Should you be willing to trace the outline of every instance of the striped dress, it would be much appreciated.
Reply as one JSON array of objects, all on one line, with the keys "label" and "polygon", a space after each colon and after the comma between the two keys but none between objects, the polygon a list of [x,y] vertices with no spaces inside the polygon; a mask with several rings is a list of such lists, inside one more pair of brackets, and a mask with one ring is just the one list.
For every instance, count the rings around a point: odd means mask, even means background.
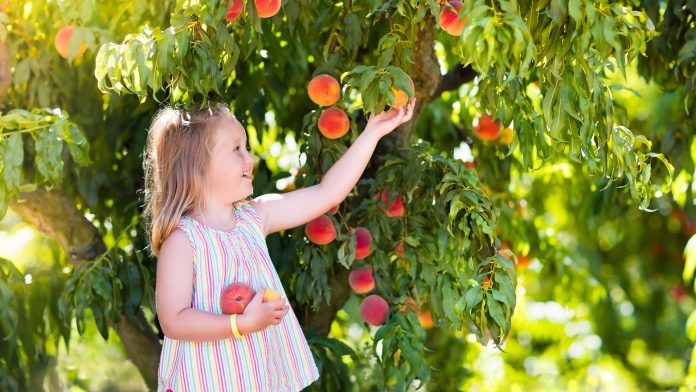
[{"label": "striped dress", "polygon": [[[174,340],[165,336],[158,370],[158,392],[199,391],[299,391],[315,381],[319,376],[317,367],[297,319],[292,308],[278,325],[272,325],[260,331],[246,335],[242,339],[232,338],[214,341],[200,342]],[[188,216],[183,216],[178,226],[187,234],[192,246],[194,267],[192,308],[221,314],[219,296],[225,286],[233,282],[245,282],[256,290],[262,287],[271,287],[286,296],[268,252],[259,217],[251,204],[244,204],[236,208],[236,225],[231,231],[222,231],[204,225]]]}]

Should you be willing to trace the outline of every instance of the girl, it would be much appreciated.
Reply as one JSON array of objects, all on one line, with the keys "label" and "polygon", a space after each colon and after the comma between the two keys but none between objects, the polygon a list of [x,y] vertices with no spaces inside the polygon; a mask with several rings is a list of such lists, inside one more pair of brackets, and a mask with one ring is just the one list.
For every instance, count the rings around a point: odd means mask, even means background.
[{"label": "girl", "polygon": [[[152,252],[158,258],[156,282],[156,311],[165,336],[158,371],[158,391],[299,391],[314,382],[319,375],[308,345],[295,315],[288,305],[283,288],[269,256],[264,238],[269,234],[301,225],[323,214],[345,198],[361,176],[380,138],[411,118],[415,99],[408,106],[384,112],[369,119],[364,131],[317,185],[282,194],[270,194],[247,200],[253,192],[252,182],[253,158],[248,151],[245,130],[225,106],[217,105],[192,113],[170,108],[161,110],[154,119],[149,132],[144,163],[146,185],[145,207]],[[245,282],[257,291],[241,315],[222,315],[219,298],[222,289],[233,282]],[[265,288],[272,288],[283,295],[279,300],[262,302]]]}]

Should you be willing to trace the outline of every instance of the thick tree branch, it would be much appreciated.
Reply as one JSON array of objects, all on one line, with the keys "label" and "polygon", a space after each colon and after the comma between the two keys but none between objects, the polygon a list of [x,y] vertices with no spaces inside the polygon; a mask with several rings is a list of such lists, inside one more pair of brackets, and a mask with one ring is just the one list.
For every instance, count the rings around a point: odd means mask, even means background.
[{"label": "thick tree branch", "polygon": [[[99,232],[76,207],[72,199],[62,192],[59,188],[49,192],[42,187],[34,191],[21,193],[19,199],[10,203],[10,208],[44,234],[55,239],[61,247],[70,257],[75,265],[96,258],[106,250],[103,240]],[[138,323],[130,319],[126,314],[122,312],[118,325],[110,324],[118,334],[131,360],[138,369],[149,388],[153,390],[157,389],[157,369],[161,348],[158,338],[149,326],[142,313],[137,313]]]},{"label": "thick tree branch", "polygon": [[465,66],[460,64],[443,76],[435,91],[431,97],[432,100],[437,99],[443,92],[457,89],[462,85],[471,81],[479,74],[469,65]]},{"label": "thick tree branch", "polygon": [[331,324],[335,318],[336,314],[344,305],[350,295],[350,288],[348,284],[348,280],[349,270],[340,265],[336,265],[332,268],[333,273],[329,280],[328,285],[332,288],[330,304],[323,302],[317,311],[313,312],[310,305],[302,305],[299,309],[297,316],[302,325],[313,331],[320,336],[327,336],[330,330]]},{"label": "thick tree branch", "polygon": [[41,187],[34,191],[21,193],[18,199],[10,203],[10,207],[27,221],[44,234],[55,239],[59,245],[70,257],[73,262],[77,263],[95,258],[106,250],[100,234],[96,228],[77,209],[72,199],[58,189],[50,192]]}]

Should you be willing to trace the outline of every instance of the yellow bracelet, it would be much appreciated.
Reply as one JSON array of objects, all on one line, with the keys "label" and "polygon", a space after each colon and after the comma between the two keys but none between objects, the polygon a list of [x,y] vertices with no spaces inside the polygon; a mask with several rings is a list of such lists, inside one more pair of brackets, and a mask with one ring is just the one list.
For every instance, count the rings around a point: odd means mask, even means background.
[{"label": "yellow bracelet", "polygon": [[233,333],[236,338],[241,338],[244,336],[242,335],[241,335],[238,329],[236,320],[237,316],[237,314],[232,314],[230,317],[230,323],[231,329]]}]

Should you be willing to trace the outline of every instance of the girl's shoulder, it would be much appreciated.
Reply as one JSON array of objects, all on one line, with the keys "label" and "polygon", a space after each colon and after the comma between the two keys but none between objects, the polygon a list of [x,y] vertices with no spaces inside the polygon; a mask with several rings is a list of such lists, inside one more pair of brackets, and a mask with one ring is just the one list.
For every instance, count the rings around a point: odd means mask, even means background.
[{"label": "girl's shoulder", "polygon": [[261,217],[260,217],[259,213],[255,207],[253,200],[246,200],[237,204],[237,211],[239,211],[244,220],[248,222],[263,234]]}]

